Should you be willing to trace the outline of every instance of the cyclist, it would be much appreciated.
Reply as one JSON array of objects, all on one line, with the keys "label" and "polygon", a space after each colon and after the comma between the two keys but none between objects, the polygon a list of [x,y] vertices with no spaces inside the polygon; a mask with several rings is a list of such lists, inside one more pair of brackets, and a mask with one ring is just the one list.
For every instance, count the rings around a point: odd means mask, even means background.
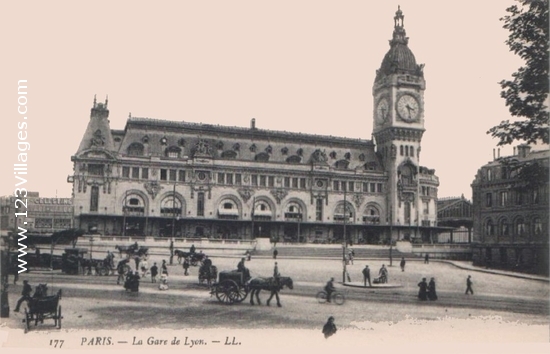
[{"label": "cyclist", "polygon": [[332,293],[336,290],[333,283],[334,282],[334,278],[332,276],[331,278],[327,283],[324,289],[326,291],[327,295],[327,302],[331,302],[331,297]]}]

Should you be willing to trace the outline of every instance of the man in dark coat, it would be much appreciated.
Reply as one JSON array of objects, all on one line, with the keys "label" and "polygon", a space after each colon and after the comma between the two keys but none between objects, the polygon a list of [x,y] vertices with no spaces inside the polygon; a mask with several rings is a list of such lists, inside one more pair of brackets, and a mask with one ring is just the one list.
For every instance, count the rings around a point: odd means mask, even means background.
[{"label": "man in dark coat", "polygon": [[363,270],[362,270],[364,281],[364,286],[366,287],[368,282],[368,286],[371,287],[370,270],[368,265],[367,264]]},{"label": "man in dark coat", "polygon": [[30,300],[31,298],[32,287],[29,285],[27,280],[24,280],[23,283],[23,287],[21,295],[23,296],[18,300],[18,301],[16,305],[15,312],[19,312],[20,307],[22,303],[22,302]]},{"label": "man in dark coat", "polygon": [[330,316],[327,321],[325,325],[323,326],[322,333],[323,333],[325,338],[327,338],[331,336],[336,333],[337,329],[334,323],[334,317],[332,316]]},{"label": "man in dark coat", "polygon": [[188,276],[188,270],[190,266],[189,258],[187,257],[186,257],[183,262],[184,275]]},{"label": "man in dark coat", "polygon": [[471,277],[472,276],[468,275],[466,283],[467,284],[467,288],[465,294],[471,293],[473,295],[474,293],[472,288],[473,282],[471,281]]},{"label": "man in dark coat", "polygon": [[424,262],[425,264],[429,264],[429,255],[427,252],[424,258]]},{"label": "man in dark coat", "polygon": [[195,253],[195,249],[196,249],[193,243],[192,246],[190,248],[190,253]]},{"label": "man in dark coat", "polygon": [[150,269],[151,277],[151,279],[152,283],[156,283],[156,277],[158,274],[158,268],[156,263],[156,261]]},{"label": "man in dark coat", "polygon": [[166,260],[164,260],[162,261],[161,270],[162,274],[168,274],[167,266],[166,264]]},{"label": "man in dark coat", "polygon": [[403,256],[400,262],[400,266],[402,271],[406,270],[405,269],[406,262],[404,257]]},{"label": "man in dark coat", "polygon": [[273,259],[276,259],[278,254],[278,250],[276,249],[274,249],[273,252]]},{"label": "man in dark coat", "polygon": [[327,294],[327,302],[331,302],[332,293],[336,290],[333,283],[334,282],[334,278],[332,277],[327,283],[324,289]]},{"label": "man in dark coat", "polygon": [[426,278],[422,278],[422,280],[419,284],[418,282],[419,291],[418,296],[419,300],[424,301],[428,300],[427,299],[427,289],[428,285],[426,281]]}]

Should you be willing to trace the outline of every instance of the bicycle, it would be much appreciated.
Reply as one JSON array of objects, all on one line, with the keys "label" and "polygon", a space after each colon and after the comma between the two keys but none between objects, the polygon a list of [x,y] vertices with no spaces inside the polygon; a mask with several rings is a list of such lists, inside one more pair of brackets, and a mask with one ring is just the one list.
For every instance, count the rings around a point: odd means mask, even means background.
[{"label": "bicycle", "polygon": [[[338,305],[342,305],[345,301],[345,295],[342,293],[338,291],[334,291],[331,296],[331,300]],[[319,291],[316,296],[316,300],[317,299],[319,303],[323,303],[327,302],[327,292],[325,291]]]}]

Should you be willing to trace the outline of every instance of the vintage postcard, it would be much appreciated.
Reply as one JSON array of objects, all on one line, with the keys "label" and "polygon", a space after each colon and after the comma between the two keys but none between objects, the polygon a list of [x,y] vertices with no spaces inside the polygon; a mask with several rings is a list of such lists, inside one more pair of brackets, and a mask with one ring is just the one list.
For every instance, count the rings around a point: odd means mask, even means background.
[{"label": "vintage postcard", "polygon": [[438,3],[418,0],[364,1],[116,1],[32,1],[4,4],[1,25],[5,46],[2,69],[2,172],[0,188],[1,269],[2,275],[0,346],[10,354],[28,350],[125,351],[269,352],[350,350],[476,352],[526,350],[533,353],[548,351],[550,318],[548,260],[548,180],[521,182],[521,168],[539,169],[529,175],[548,176],[548,143],[519,140],[502,145],[487,132],[503,120],[515,120],[501,95],[501,80],[510,80],[525,62],[506,43],[512,31],[504,26],[513,6],[534,16],[523,25],[533,28],[531,40],[548,44],[548,30],[535,21],[548,15],[548,1],[534,1],[539,7],[516,0]]}]

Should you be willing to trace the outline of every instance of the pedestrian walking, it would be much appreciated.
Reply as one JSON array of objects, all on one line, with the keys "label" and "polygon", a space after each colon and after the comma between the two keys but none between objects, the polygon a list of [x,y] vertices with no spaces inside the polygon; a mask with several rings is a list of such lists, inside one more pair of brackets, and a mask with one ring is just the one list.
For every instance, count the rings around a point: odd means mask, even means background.
[{"label": "pedestrian walking", "polygon": [[368,265],[367,264],[363,270],[362,270],[364,281],[364,286],[366,287],[368,281],[368,286],[371,287],[370,270]]},{"label": "pedestrian walking", "polygon": [[430,280],[430,282],[428,284],[427,296],[429,300],[434,301],[438,299],[436,291],[436,287],[435,280],[433,277]]},{"label": "pedestrian walking", "polygon": [[427,291],[428,285],[426,281],[426,278],[422,278],[422,281],[418,283],[419,290],[418,295],[419,300],[424,301],[428,300],[427,299]]},{"label": "pedestrian walking", "polygon": [[424,258],[424,262],[425,264],[429,264],[429,255],[430,254],[426,253]]},{"label": "pedestrian walking", "polygon": [[278,251],[279,250],[275,249],[273,251],[273,259],[277,259]]},{"label": "pedestrian walking", "polygon": [[169,262],[171,266],[173,264],[174,250],[174,243],[172,239],[170,242],[169,249],[170,253],[170,257]]},{"label": "pedestrian walking", "polygon": [[469,293],[474,294],[472,287],[473,283],[469,274],[466,281],[467,288],[465,292],[466,296]]},{"label": "pedestrian walking", "polygon": [[322,332],[323,333],[325,338],[327,338],[331,336],[336,333],[337,329],[335,324],[334,321],[334,317],[332,316],[330,316],[327,321],[323,327]]},{"label": "pedestrian walking", "polygon": [[167,267],[166,262],[166,260],[163,260],[162,263],[161,268],[161,272],[162,274],[166,274],[168,275]]},{"label": "pedestrian walking", "polygon": [[353,249],[350,249],[348,253],[348,257],[349,261],[351,264],[352,266],[353,264],[354,257],[354,253]]},{"label": "pedestrian walking", "polygon": [[28,282],[28,280],[24,280],[23,283],[23,287],[21,295],[22,295],[20,299],[18,300],[16,305],[15,312],[19,312],[20,307],[23,302],[27,301],[31,299],[31,296],[32,288]]},{"label": "pedestrian walking", "polygon": [[184,260],[183,264],[184,274],[186,277],[188,274],[188,270],[190,266],[189,258],[187,256]]},{"label": "pedestrian walking", "polygon": [[158,268],[156,263],[155,261],[153,265],[150,269],[151,277],[151,281],[152,283],[156,283],[156,278],[158,274]]},{"label": "pedestrian walking", "polygon": [[404,257],[403,256],[400,262],[400,266],[403,273],[404,272],[406,263],[406,261]]}]

